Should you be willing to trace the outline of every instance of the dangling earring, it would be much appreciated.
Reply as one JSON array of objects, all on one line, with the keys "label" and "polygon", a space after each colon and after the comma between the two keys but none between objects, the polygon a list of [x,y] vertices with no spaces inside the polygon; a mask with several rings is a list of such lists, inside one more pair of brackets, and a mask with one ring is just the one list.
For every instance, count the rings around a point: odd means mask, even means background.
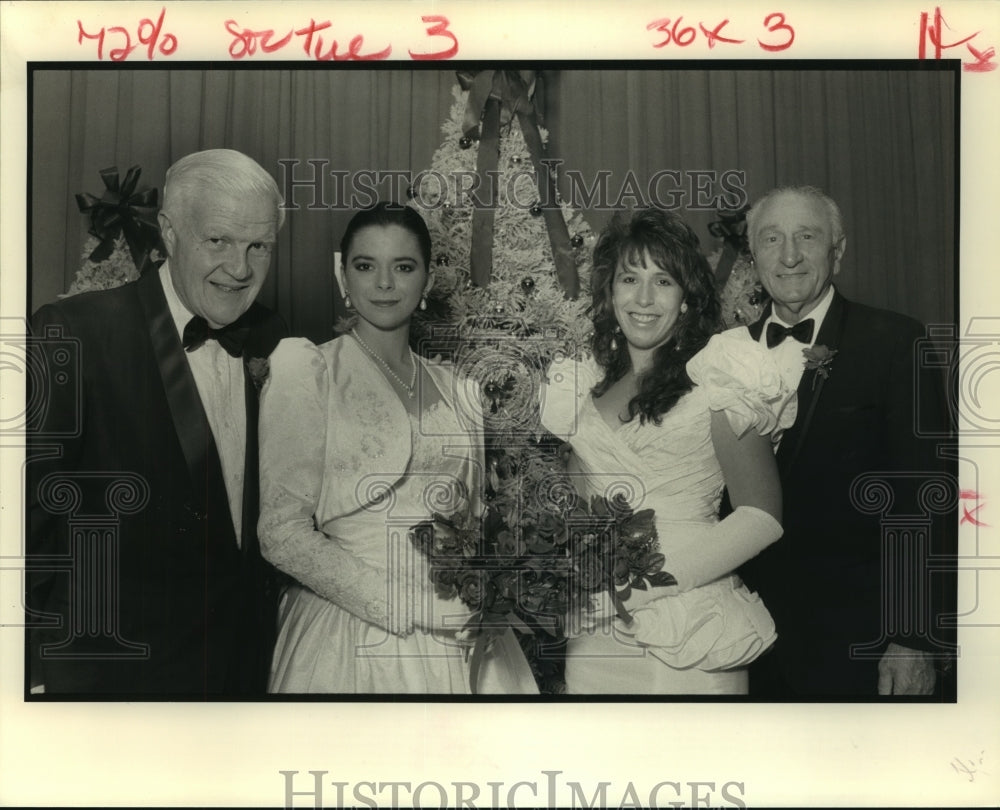
[{"label": "dangling earring", "polygon": [[423,311],[427,309],[427,305],[426,296],[422,296],[421,301],[420,299],[419,309]]},{"label": "dangling earring", "polygon": [[349,294],[345,293],[344,298],[344,302],[346,310],[347,309],[351,309],[351,302]]},{"label": "dangling earring", "polygon": [[688,308],[686,302],[682,302],[680,306],[680,312],[682,315],[686,313]]},{"label": "dangling earring", "polygon": [[610,343],[610,348],[613,353],[618,350],[618,344],[615,335],[621,332],[620,326],[616,326],[613,331],[612,336]]}]

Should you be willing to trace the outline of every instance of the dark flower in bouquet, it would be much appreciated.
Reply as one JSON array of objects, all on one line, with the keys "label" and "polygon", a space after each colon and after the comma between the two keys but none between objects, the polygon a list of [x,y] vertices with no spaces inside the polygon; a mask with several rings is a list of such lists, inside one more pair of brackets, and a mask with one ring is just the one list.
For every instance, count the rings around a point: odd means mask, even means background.
[{"label": "dark flower in bouquet", "polygon": [[610,597],[620,618],[627,622],[632,621],[623,604],[631,595],[633,588],[643,590],[676,584],[674,577],[662,569],[666,559],[660,552],[653,511],[649,508],[635,513],[623,497],[617,496],[610,499],[596,496],[591,500],[589,511],[578,515],[576,519],[583,529],[570,540],[570,558],[579,577],[579,591],[587,597],[606,591]]},{"label": "dark flower in bouquet", "polygon": [[473,612],[462,631],[464,636],[474,641],[470,671],[471,686],[475,692],[478,669],[492,638],[509,627],[521,634],[560,637],[568,617],[590,608],[591,597],[607,591],[623,621],[631,621],[624,605],[632,590],[675,584],[674,578],[663,568],[652,509],[633,512],[624,498],[594,497],[588,505],[567,486],[552,487],[550,482],[537,481],[538,489],[531,490],[564,493],[525,506],[526,499],[500,488],[481,519],[468,514],[438,515],[411,528],[411,541],[430,561],[430,575],[438,595],[444,599],[460,599]]}]

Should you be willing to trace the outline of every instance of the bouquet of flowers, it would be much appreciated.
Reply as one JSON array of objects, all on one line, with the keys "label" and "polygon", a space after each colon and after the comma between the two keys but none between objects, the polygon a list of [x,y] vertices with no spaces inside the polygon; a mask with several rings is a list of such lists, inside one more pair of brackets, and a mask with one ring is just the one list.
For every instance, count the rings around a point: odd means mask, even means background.
[{"label": "bouquet of flowers", "polygon": [[[480,665],[493,637],[510,627],[521,634],[545,633],[557,640],[566,629],[566,620],[591,610],[592,598],[607,590],[622,620],[631,621],[623,605],[633,589],[675,584],[674,578],[662,569],[665,559],[659,551],[652,509],[633,512],[623,496],[592,498],[589,505],[576,495],[565,475],[553,474],[549,466],[539,464],[532,498],[511,490],[494,471],[491,477],[493,496],[481,518],[467,512],[449,515],[434,514],[432,518],[411,528],[410,540],[430,561],[430,575],[439,596],[446,599],[458,598],[473,611],[462,632],[473,642],[469,681],[475,693]],[[532,480],[531,470],[521,480]]]}]

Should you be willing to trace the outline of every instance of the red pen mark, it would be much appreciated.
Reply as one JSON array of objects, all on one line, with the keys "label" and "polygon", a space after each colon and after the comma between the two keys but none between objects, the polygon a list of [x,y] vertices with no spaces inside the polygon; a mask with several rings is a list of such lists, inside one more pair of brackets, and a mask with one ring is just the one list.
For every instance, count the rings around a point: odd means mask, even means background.
[{"label": "red pen mark", "polygon": [[[989,525],[977,519],[978,511],[986,504],[980,503],[975,508],[970,511],[969,506],[963,504],[963,514],[959,524],[969,523],[976,526],[985,527]],[[960,500],[967,500],[980,501],[981,497],[977,492],[970,490],[962,490],[959,496]]]},{"label": "red pen mark", "polygon": [[167,33],[163,36],[162,42],[160,37],[166,10],[161,8],[161,12],[155,24],[147,18],[140,21],[138,31],[139,42],[147,46],[148,59],[152,61],[157,45],[161,54],[170,55],[176,51],[178,43],[176,38],[173,34]]},{"label": "red pen mark", "polygon": [[296,37],[300,37],[305,54],[318,61],[360,61],[383,60],[389,57],[392,52],[391,44],[380,51],[364,53],[364,34],[355,34],[349,41],[344,51],[335,38],[330,46],[326,47],[320,32],[332,28],[332,22],[328,20],[318,22],[311,18],[308,24],[300,28],[291,30],[285,36],[275,40],[275,31],[271,29],[252,30],[240,27],[235,20],[227,20],[225,24],[226,30],[233,38],[229,46],[229,54],[234,60],[256,55],[258,51],[267,54],[282,50]]},{"label": "red pen mark", "polygon": [[693,26],[680,27],[683,17],[676,18],[671,28],[669,17],[653,21],[647,25],[647,30],[654,30],[664,34],[664,40],[653,44],[654,49],[664,47],[672,42],[681,47],[686,47],[696,40],[697,32]]},{"label": "red pen mark", "polygon": [[454,33],[449,30],[449,18],[439,15],[421,16],[422,22],[432,24],[425,30],[428,37],[440,36],[448,38],[452,43],[450,47],[441,51],[429,53],[416,53],[411,50],[407,51],[412,59],[417,61],[428,60],[444,60],[453,58],[459,52],[459,43]]},{"label": "red pen mark", "polygon": [[978,31],[964,38],[945,43],[942,30],[946,27],[951,30],[943,16],[940,7],[936,7],[932,23],[928,12],[922,12],[920,16],[920,38],[918,46],[918,58],[927,59],[927,45],[928,39],[934,47],[932,59],[941,60],[944,51],[964,44],[975,59],[973,62],[963,62],[963,70],[970,72],[988,72],[996,69],[997,65],[992,61],[995,57],[995,49],[991,46],[982,51],[968,44],[982,32]]},{"label": "red pen mark", "polygon": [[765,43],[758,39],[758,43],[762,49],[771,52],[776,52],[785,50],[793,44],[795,37],[795,31],[786,21],[785,15],[779,11],[766,16],[764,20],[764,26],[772,33],[780,31],[787,32],[787,39],[783,42],[772,44]]},{"label": "red pen mark", "polygon": [[968,72],[988,72],[996,69],[997,65],[991,61],[996,55],[995,49],[991,46],[984,52],[979,51],[970,44],[966,46],[976,59],[975,63],[963,63],[963,69]]},{"label": "red pen mark", "polygon": [[731,39],[721,36],[722,29],[729,23],[728,19],[721,22],[712,30],[707,29],[703,23],[699,23],[699,27],[707,39],[709,48],[713,49],[717,41],[718,42],[729,44],[742,44],[746,40],[741,40]]},{"label": "red pen mark", "polygon": [[273,29],[254,31],[245,28],[241,30],[237,28],[237,21],[230,19],[225,22],[226,30],[234,37],[228,49],[230,56],[234,59],[239,59],[256,54],[258,46],[263,53],[271,53],[284,47],[291,39],[294,34],[290,31],[285,37],[275,42],[271,42],[275,34]]},{"label": "red pen mark", "polygon": [[312,49],[313,37],[317,32],[325,30],[331,27],[332,23],[328,20],[318,24],[311,18],[309,24],[303,28],[293,32],[298,36],[305,36],[304,49],[307,55],[311,53],[317,61],[346,61],[351,60],[360,61],[379,60],[386,59],[391,53],[391,44],[380,52],[365,54],[360,52],[364,42],[363,34],[354,35],[350,42],[346,53],[339,53],[336,39],[328,51],[323,52],[323,41],[321,36],[316,36],[315,50]]},{"label": "red pen mark", "polygon": [[[153,60],[157,52],[165,56],[170,56],[177,50],[178,42],[176,36],[170,33],[162,33],[163,24],[165,17],[165,8],[161,8],[159,16],[155,22],[147,17],[138,22],[134,44],[131,31],[123,26],[102,27],[95,34],[85,31],[82,21],[78,19],[78,44],[83,44],[84,39],[96,40],[98,60],[103,60],[106,41],[108,37],[117,38],[118,47],[110,47],[108,55],[112,61],[124,61],[139,45],[146,45],[147,60]],[[107,40],[109,46],[113,43]]]}]

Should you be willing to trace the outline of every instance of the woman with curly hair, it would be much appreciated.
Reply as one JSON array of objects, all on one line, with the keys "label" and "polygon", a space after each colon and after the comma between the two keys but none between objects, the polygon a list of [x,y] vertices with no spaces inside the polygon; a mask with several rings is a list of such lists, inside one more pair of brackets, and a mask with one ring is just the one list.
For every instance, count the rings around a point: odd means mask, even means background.
[{"label": "woman with curly hair", "polygon": [[[618,214],[601,235],[594,251],[592,357],[582,361],[560,360],[551,367],[543,391],[542,424],[571,445],[569,469],[582,496],[625,494],[633,510],[653,508],[663,567],[677,584],[630,591],[623,602],[631,621],[622,620],[606,593],[590,602],[582,617],[571,617],[584,629],[567,643],[566,691],[587,694],[746,694],[746,665],[769,647],[777,636],[769,612],[732,572],[780,536],[781,494],[772,448],[782,430],[794,422],[796,400],[767,353],[743,328],[717,334],[720,312],[711,274],[694,232],[675,215],[652,207],[628,217]],[[734,512],[720,522],[719,507],[726,487]]]}]

